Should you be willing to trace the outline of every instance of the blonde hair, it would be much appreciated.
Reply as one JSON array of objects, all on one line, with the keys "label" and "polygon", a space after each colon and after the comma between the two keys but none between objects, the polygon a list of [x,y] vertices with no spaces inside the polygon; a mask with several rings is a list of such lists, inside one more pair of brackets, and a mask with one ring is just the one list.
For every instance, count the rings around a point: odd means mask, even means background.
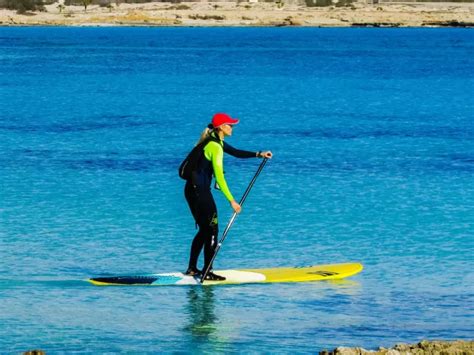
[{"label": "blonde hair", "polygon": [[204,141],[207,137],[208,138],[213,130],[210,126],[208,126],[203,130],[199,139],[197,143],[195,144],[197,145]]}]

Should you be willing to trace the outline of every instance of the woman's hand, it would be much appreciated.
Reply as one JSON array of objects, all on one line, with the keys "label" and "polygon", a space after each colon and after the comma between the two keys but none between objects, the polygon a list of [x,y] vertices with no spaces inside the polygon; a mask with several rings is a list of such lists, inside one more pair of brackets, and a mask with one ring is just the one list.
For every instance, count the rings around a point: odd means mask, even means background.
[{"label": "woman's hand", "polygon": [[273,155],[271,151],[261,151],[260,153],[259,151],[258,157],[264,158],[271,159]]},{"label": "woman's hand", "polygon": [[241,212],[241,208],[240,204],[239,204],[234,200],[233,199],[230,203],[232,208],[233,208],[234,212],[238,214]]}]

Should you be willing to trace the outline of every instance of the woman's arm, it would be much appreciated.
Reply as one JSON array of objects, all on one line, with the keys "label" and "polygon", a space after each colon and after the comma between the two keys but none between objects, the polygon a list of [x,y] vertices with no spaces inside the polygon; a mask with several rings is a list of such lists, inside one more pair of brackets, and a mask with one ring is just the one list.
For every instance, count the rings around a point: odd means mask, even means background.
[{"label": "woman's arm", "polygon": [[212,141],[206,145],[204,150],[206,158],[211,161],[213,168],[214,175],[217,183],[221,191],[231,203],[234,199],[227,184],[224,176],[223,163],[223,147],[218,143]]},{"label": "woman's arm", "polygon": [[229,143],[224,142],[224,146],[223,148],[224,152],[238,158],[251,158],[258,157],[258,152],[254,152],[242,150],[237,149],[228,144]]},{"label": "woman's arm", "polygon": [[271,159],[273,155],[271,151],[262,151],[254,152],[242,150],[237,149],[233,147],[225,142],[224,143],[224,149],[223,147],[224,152],[238,158],[255,158],[253,157],[266,158]]}]

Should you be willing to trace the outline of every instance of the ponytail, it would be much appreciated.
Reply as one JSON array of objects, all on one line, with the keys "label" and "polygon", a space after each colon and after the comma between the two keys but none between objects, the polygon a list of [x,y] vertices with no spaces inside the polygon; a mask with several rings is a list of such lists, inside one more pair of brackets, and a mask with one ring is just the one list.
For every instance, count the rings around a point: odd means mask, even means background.
[{"label": "ponytail", "polygon": [[202,142],[207,138],[209,137],[212,132],[214,128],[213,128],[212,124],[209,124],[203,131],[201,134],[200,138],[197,143],[196,145],[200,144]]}]

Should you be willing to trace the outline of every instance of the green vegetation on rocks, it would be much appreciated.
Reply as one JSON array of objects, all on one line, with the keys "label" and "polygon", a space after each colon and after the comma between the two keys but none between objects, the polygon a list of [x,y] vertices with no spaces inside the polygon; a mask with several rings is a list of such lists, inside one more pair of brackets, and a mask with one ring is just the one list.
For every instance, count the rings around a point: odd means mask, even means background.
[{"label": "green vegetation on rocks", "polygon": [[6,9],[16,10],[19,14],[23,14],[29,11],[44,11],[45,9],[43,0],[5,0],[4,3],[3,7],[8,8]]}]

